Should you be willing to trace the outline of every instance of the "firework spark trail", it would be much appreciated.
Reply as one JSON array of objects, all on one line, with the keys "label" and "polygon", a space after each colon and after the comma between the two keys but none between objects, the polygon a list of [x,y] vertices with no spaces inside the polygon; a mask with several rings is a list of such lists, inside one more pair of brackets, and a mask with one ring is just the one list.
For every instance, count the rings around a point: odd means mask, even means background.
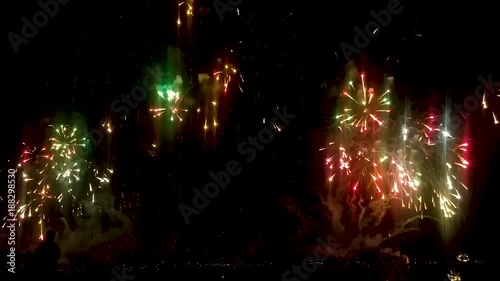
[{"label": "firework spark trail", "polygon": [[[500,122],[499,117],[500,119],[500,117],[496,111],[495,110],[495,105],[497,109],[500,103],[500,89],[496,89],[499,91],[497,94],[493,95],[493,98],[490,99],[490,101],[488,100],[486,92],[483,95],[481,105],[482,103],[483,112],[485,113],[490,110],[492,116],[492,120],[494,125],[498,125]],[[490,104],[491,100],[493,100],[491,103],[495,104],[494,105],[493,108]]]},{"label": "firework spark trail", "polygon": [[[319,149],[325,153],[324,163],[326,169],[327,195],[321,199],[330,211],[335,210],[346,204],[349,208],[352,219],[357,221],[357,227],[360,231],[368,225],[377,226],[385,215],[387,209],[395,206],[394,202],[423,218],[426,213],[432,214],[432,210],[439,210],[444,218],[450,218],[458,213],[461,199],[469,192],[464,180],[466,172],[470,164],[467,158],[468,143],[454,137],[447,130],[446,116],[429,115],[415,120],[411,113],[406,112],[404,117],[399,117],[395,120],[388,118],[391,110],[389,90],[383,90],[379,97],[371,87],[367,89],[363,74],[361,80],[361,89],[356,90],[352,81],[347,85],[352,91],[344,90],[341,99],[346,98],[351,102],[341,107],[342,113],[336,116],[330,141],[326,147]],[[342,219],[336,214],[337,223]]]},{"label": "firework spark trail", "polygon": [[[64,201],[72,208],[77,207],[82,200],[88,199],[95,203],[95,194],[109,185],[111,175],[113,171],[109,169],[101,169],[93,163],[85,159],[81,150],[87,148],[87,138],[80,133],[84,131],[68,125],[50,126],[53,135],[48,139],[49,147],[30,147],[23,143],[24,147],[18,166],[22,176],[21,186],[23,195],[18,203],[19,207],[15,218],[35,220],[39,227],[40,234],[39,239],[43,239],[45,225],[46,213],[51,202],[59,204],[61,211],[64,207]],[[72,191],[74,188],[83,189],[81,182],[89,181],[87,190]]]},{"label": "firework spark trail", "polygon": [[375,188],[378,193],[382,193],[380,182],[382,178],[382,172],[380,169],[378,160],[385,161],[387,158],[385,148],[382,144],[380,139],[373,137],[373,133],[381,128],[384,124],[386,116],[379,116],[382,114],[387,115],[390,111],[389,89],[384,89],[383,94],[377,97],[373,88],[367,88],[364,74],[361,74],[361,87],[355,87],[353,81],[349,81],[347,90],[342,91],[342,99],[348,98],[347,103],[345,100],[341,101],[343,105],[341,109],[342,113],[337,115],[335,124],[338,130],[335,137],[335,141],[328,144],[328,154],[325,163],[328,168],[328,178],[329,182],[333,182],[335,177],[345,179],[352,176],[353,180],[349,185],[352,191],[356,191],[360,188],[367,189]]},{"label": "firework spark trail", "polygon": [[[354,196],[356,192],[360,192],[364,196],[369,196],[371,200],[399,199],[402,206],[420,212],[431,206],[441,208],[445,217],[452,217],[458,207],[458,202],[467,191],[467,186],[461,181],[461,174],[470,165],[466,155],[468,143],[459,142],[446,131],[439,127],[434,127],[424,124],[420,127],[411,127],[408,122],[401,127],[399,136],[390,137],[383,143],[379,140],[342,142],[338,143],[332,142],[322,150],[326,151],[325,164],[327,169],[330,188],[338,188],[348,184],[349,189],[344,192],[348,196]],[[430,194],[423,194],[424,189],[432,189],[431,203],[424,200]]]},{"label": "firework spark trail", "polygon": [[[180,71],[176,71],[170,70],[168,76],[164,81],[160,81],[156,86],[156,91],[152,92],[153,97],[151,106],[149,110],[152,118],[154,119],[156,134],[155,140],[153,141],[149,152],[154,155],[161,138],[165,138],[170,141],[173,141],[183,129],[186,123],[185,120],[190,117],[191,110],[192,112],[193,100],[190,96],[191,87],[185,89],[183,76],[174,73],[180,73]],[[175,69],[175,66],[167,64],[168,69]]]},{"label": "firework spark trail", "polygon": [[[223,63],[222,64],[222,59],[218,59],[218,65],[221,65],[217,68],[223,68],[218,70],[212,75],[214,76],[217,83],[222,83],[223,91],[224,94],[226,94],[228,90],[229,85],[231,81],[236,81],[237,84],[240,91],[240,92],[244,92],[243,91],[241,83],[245,83],[244,82],[243,76],[239,72],[235,66],[229,62]],[[240,81],[237,81],[236,78],[240,78]]]},{"label": "firework spark trail", "polygon": [[113,132],[113,128],[110,118],[107,118],[106,121],[104,121],[101,125],[106,132],[107,134],[111,134]]},{"label": "firework spark trail", "polygon": [[49,138],[50,148],[50,164],[49,164],[51,171],[55,173],[55,180],[59,182],[58,186],[61,186],[60,190],[60,200],[69,195],[75,199],[75,195],[73,194],[72,183],[79,182],[84,171],[85,160],[80,156],[85,154],[82,152],[88,148],[88,140],[81,129],[79,131],[77,127],[66,125],[52,126],[54,132],[53,137]]},{"label": "firework spark trail", "polygon": [[[468,191],[464,175],[470,164],[467,158],[469,143],[452,136],[447,127],[445,116],[436,116],[432,115],[422,119],[424,121],[417,121],[414,127],[417,131],[415,134],[420,141],[422,149],[425,153],[425,157],[419,166],[422,171],[423,183],[427,183],[427,187],[432,190],[432,198],[430,203],[434,207],[439,207],[443,212],[444,217],[448,218],[454,216],[459,206],[459,202]],[[425,203],[422,204],[426,207]]]},{"label": "firework spark trail", "polygon": [[342,96],[348,98],[351,102],[342,108],[342,113],[336,116],[339,121],[339,125],[345,127],[353,127],[357,128],[362,132],[369,130],[371,126],[376,125],[381,126],[383,122],[381,114],[391,113],[389,96],[390,90],[386,89],[381,95],[377,97],[374,88],[366,88],[365,75],[361,74],[361,87],[356,87],[353,81],[349,81],[348,85],[348,89],[342,92]]},{"label": "firework spark trail", "polygon": [[179,1],[178,6],[178,15],[176,23],[179,28],[182,24],[181,16],[183,8],[184,8],[185,13],[188,20],[192,17],[193,17],[193,9],[194,3],[193,5],[194,0],[190,0],[186,1]]},{"label": "firework spark trail", "polygon": [[[43,239],[44,231],[43,221],[45,218],[44,210],[47,202],[53,198],[50,192],[50,186],[48,182],[47,173],[48,166],[50,159],[46,148],[31,147],[23,143],[24,148],[22,152],[18,166],[21,176],[20,186],[22,193],[21,199],[15,203],[20,206],[17,208],[16,219],[33,219],[39,226],[39,239]],[[3,222],[6,222],[7,217],[5,217]]]},{"label": "firework spark trail", "polygon": [[182,104],[183,100],[184,94],[181,95],[178,91],[172,89],[168,86],[159,86],[157,93],[161,100],[162,105],[158,106],[160,107],[151,108],[150,111],[153,115],[153,118],[157,118],[165,113],[169,113],[169,120],[173,122],[177,120],[182,123],[183,119],[183,114],[187,113],[189,109],[183,108]]},{"label": "firework spark trail", "polygon": [[[242,84],[244,80],[242,75],[228,57],[225,61],[221,58],[218,58],[214,73],[210,76],[214,79],[211,91],[203,91],[205,95],[203,105],[198,101],[199,105],[195,111],[204,115],[202,127],[206,137],[207,131],[212,131],[215,135],[220,124],[219,122],[220,98],[228,93],[231,84],[236,84],[241,92],[243,92]],[[180,89],[171,89],[159,89],[158,93],[167,103],[167,105],[160,105],[150,109],[154,118],[158,117],[169,111],[171,122],[175,119],[179,121],[183,121],[183,115],[188,111],[182,104],[183,96]],[[177,10],[178,12],[177,21],[179,40],[179,45],[185,45],[183,40],[187,39],[189,49],[192,43],[191,39],[192,31],[191,33],[194,5],[194,0],[187,0],[185,1],[178,1]],[[186,14],[187,25],[183,23],[182,14]],[[156,150],[157,143],[152,143],[152,149]],[[228,51],[233,54],[233,49]]]},{"label": "firework spark trail", "polygon": [[[62,125],[58,127],[54,127],[55,136],[49,139],[51,146],[50,166],[55,178],[56,184],[59,188],[56,189],[56,197],[60,202],[69,195],[71,198],[69,204],[78,204],[82,200],[91,198],[91,202],[95,203],[95,198],[96,192],[109,184],[111,175],[113,170],[108,168],[102,169],[90,160],[86,158],[88,146],[88,139],[84,131],[72,126],[66,125]],[[110,123],[106,121],[107,131],[111,131]],[[84,189],[74,192],[73,188],[79,188]],[[87,188],[81,186],[88,182]]]},{"label": "firework spark trail", "polygon": [[88,189],[86,194],[87,198],[90,198],[90,203],[98,203],[100,204],[104,202],[99,202],[95,197],[100,193],[109,191],[107,188],[109,187],[113,173],[114,171],[110,168],[102,168],[98,166],[93,163],[88,163],[88,170],[89,176]]},{"label": "firework spark trail", "polygon": [[[205,107],[205,118],[203,128],[206,131],[210,129],[215,131],[219,125],[218,117],[220,98],[225,96],[228,92],[230,85],[234,83],[237,85],[241,93],[243,93],[242,83],[245,83],[242,74],[238,70],[229,60],[224,61],[220,57],[217,61],[216,69],[212,76],[214,79],[213,89],[207,95],[207,99],[208,101]],[[197,111],[200,112],[201,108]],[[230,52],[234,52],[231,49]]]}]

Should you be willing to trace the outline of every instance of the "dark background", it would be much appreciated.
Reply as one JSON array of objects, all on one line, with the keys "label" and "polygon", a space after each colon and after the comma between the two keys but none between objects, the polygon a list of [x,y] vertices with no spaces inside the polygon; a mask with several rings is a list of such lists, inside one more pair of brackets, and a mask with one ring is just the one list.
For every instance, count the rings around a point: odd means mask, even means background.
[{"label": "dark background", "polygon": [[[23,141],[34,142],[40,135],[41,120],[54,117],[57,112],[78,112],[86,117],[89,128],[97,127],[102,118],[112,115],[117,127],[113,136],[113,164],[116,170],[112,188],[118,191],[139,191],[142,197],[142,238],[152,247],[165,244],[189,245],[196,251],[208,251],[230,255],[280,255],[299,245],[294,238],[305,232],[296,216],[287,212],[287,206],[294,205],[321,221],[314,192],[321,180],[321,160],[316,152],[323,143],[334,97],[329,96],[329,88],[341,81],[346,62],[338,47],[340,42],[352,43],[355,25],[362,27],[371,20],[370,11],[385,8],[388,1],[244,1],[240,6],[241,16],[228,12],[222,22],[211,8],[212,1],[200,1],[204,11],[194,11],[198,18],[193,47],[185,52],[193,56],[193,69],[211,69],[217,57],[228,48],[234,49],[245,80],[243,95],[233,88],[234,100],[217,148],[205,149],[203,142],[196,134],[187,134],[170,145],[165,145],[155,158],[147,151],[155,135],[147,116],[147,103],[142,104],[131,113],[127,121],[119,121],[110,110],[111,102],[141,83],[145,66],[158,64],[167,47],[178,43],[176,28],[176,1],[72,1],[61,7],[58,14],[15,55],[6,36],[8,32],[20,33],[22,16],[31,17],[39,8],[35,1],[8,1],[2,9],[4,42],[4,92],[2,116],[5,124],[1,162],[16,161]],[[472,94],[478,82],[477,76],[493,74],[493,80],[500,81],[497,35],[498,15],[492,2],[423,1],[401,1],[404,9],[354,60],[359,68],[368,74],[368,78],[378,82],[386,72],[395,76],[398,96],[409,96],[417,109],[425,110],[430,106],[443,104],[447,95],[457,104],[462,104],[465,97]],[[459,236],[464,247],[486,255],[495,239],[495,206],[499,185],[497,164],[499,128],[492,125],[491,116],[483,117],[480,109],[467,120],[474,146],[472,210]],[[299,115],[244,171],[187,227],[178,213],[177,204],[191,200],[191,189],[209,181],[208,172],[222,169],[228,160],[238,157],[236,146],[250,135],[256,134],[262,125],[262,118],[269,118],[277,105]]]}]

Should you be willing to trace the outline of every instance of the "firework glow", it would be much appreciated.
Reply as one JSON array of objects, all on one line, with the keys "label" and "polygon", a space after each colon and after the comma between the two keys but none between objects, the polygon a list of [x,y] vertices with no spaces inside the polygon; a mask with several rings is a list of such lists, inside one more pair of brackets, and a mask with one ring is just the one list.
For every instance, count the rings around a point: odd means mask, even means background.
[{"label": "firework glow", "polygon": [[[157,137],[165,136],[171,141],[182,130],[186,119],[188,118],[194,104],[194,100],[191,96],[191,87],[184,85],[185,77],[179,73],[184,73],[178,59],[180,55],[180,51],[176,48],[169,48],[167,62],[165,67],[167,75],[160,81],[158,81],[154,91],[151,92],[151,104],[149,109],[150,115],[154,122],[155,128],[158,132]],[[157,139],[154,144],[158,143],[160,139]]]},{"label": "firework glow", "polygon": [[421,218],[436,214],[435,210],[439,210],[440,218],[449,219],[459,214],[461,201],[468,193],[465,174],[470,165],[467,159],[469,143],[451,135],[447,129],[446,116],[427,114],[421,117],[407,109],[402,116],[393,117],[395,109],[391,102],[391,79],[387,79],[386,84],[380,93],[366,85],[365,75],[361,73],[359,83],[349,81],[345,90],[341,92],[339,107],[340,114],[335,115],[331,133],[326,146],[320,149],[324,156],[324,163],[326,170],[326,196],[322,197],[324,203],[332,213],[335,221],[334,228],[343,229],[338,223],[342,218],[338,211],[346,205],[352,217],[357,219],[360,230],[366,226],[367,216],[371,216],[375,220],[374,227],[381,223],[389,208],[403,208]]},{"label": "firework glow", "polygon": [[163,107],[153,108],[150,109],[153,115],[153,118],[156,118],[160,116],[165,113],[168,113],[169,117],[168,116],[169,120],[173,122],[176,121],[183,122],[183,116],[189,109],[182,108],[182,104],[184,95],[181,95],[179,92],[172,89],[168,86],[159,86],[157,93],[160,98],[162,104],[163,102]]},{"label": "firework glow", "polygon": [[48,218],[47,213],[52,206],[56,205],[63,211],[67,206],[72,214],[81,208],[81,202],[85,200],[94,203],[96,194],[106,188],[109,184],[113,170],[108,168],[103,169],[86,159],[88,140],[82,130],[69,125],[61,125],[55,126],[49,125],[50,135],[47,146],[31,147],[23,143],[24,147],[18,166],[22,176],[22,185],[23,196],[19,202],[16,217],[22,220],[29,219],[39,225],[39,239],[43,239],[45,223]]},{"label": "firework glow", "polygon": [[350,103],[342,109],[343,112],[336,117],[339,121],[339,125],[345,127],[353,127],[357,128],[362,132],[369,130],[371,125],[378,126],[382,126],[381,114],[389,113],[390,111],[389,89],[385,90],[383,94],[377,97],[373,88],[366,88],[364,74],[361,74],[361,79],[362,85],[358,89],[354,86],[353,81],[349,81],[348,85],[348,89],[342,92],[343,96],[349,99]]},{"label": "firework glow", "polygon": [[187,20],[190,24],[193,16],[193,9],[194,3],[193,5],[194,0],[190,0],[186,1],[179,1],[178,6],[178,14],[176,23],[179,28],[183,23],[182,18],[183,14],[186,18],[186,22]]},{"label": "firework glow", "polygon": [[[194,0],[187,1],[177,1],[177,18],[176,23],[178,31],[178,46],[171,48],[168,54],[166,68],[168,76],[166,80],[156,85],[156,90],[153,94],[156,98],[149,110],[154,119],[166,118],[170,121],[167,125],[157,120],[157,131],[166,129],[171,141],[175,135],[173,131],[181,130],[181,123],[188,123],[202,129],[206,144],[209,131],[215,137],[227,112],[220,106],[233,87],[243,93],[243,76],[235,64],[233,49],[226,49],[224,58],[218,58],[212,72],[198,74],[198,87],[194,86],[192,78],[195,74],[190,66],[196,55],[191,55],[191,60],[184,60],[186,54],[180,51],[184,47],[191,50],[192,44],[192,23],[194,15],[195,5]],[[152,143],[150,153],[154,156],[159,143],[158,138]],[[190,87],[183,87],[182,82],[183,77],[188,77],[187,83]],[[187,119],[196,116],[196,121],[183,122]],[[185,68],[183,64],[188,64]],[[183,73],[182,77],[178,73]]]},{"label": "firework glow", "polygon": [[491,113],[491,119],[494,125],[498,125],[500,122],[498,112],[498,107],[500,99],[500,89],[497,89],[498,92],[490,97],[488,97],[487,92],[483,93],[482,98],[482,102],[481,102],[483,110],[484,113],[490,115]]},{"label": "firework glow", "polygon": [[[204,121],[203,128],[205,131],[212,130],[215,132],[219,125],[218,114],[219,116],[221,98],[224,98],[228,92],[229,86],[233,84],[238,87],[239,91],[243,93],[242,83],[244,83],[243,77],[236,67],[228,60],[224,61],[221,57],[217,61],[216,69],[212,75],[213,83],[210,89],[206,93],[206,104],[204,108]],[[201,108],[197,111],[201,113]]]}]

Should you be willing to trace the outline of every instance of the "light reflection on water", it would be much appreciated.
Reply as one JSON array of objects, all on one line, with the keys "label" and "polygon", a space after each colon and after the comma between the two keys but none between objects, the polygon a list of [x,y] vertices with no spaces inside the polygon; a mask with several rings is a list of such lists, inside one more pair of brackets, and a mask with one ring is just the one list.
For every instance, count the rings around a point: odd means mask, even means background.
[{"label": "light reflection on water", "polygon": [[[264,280],[289,281],[351,281],[355,280],[372,281],[462,281],[491,280],[490,274],[484,270],[485,264],[458,264],[442,266],[433,264],[421,265],[394,265],[388,264],[380,265],[372,265],[351,264],[347,265],[326,265],[311,272],[301,272],[308,277],[299,279],[299,275],[291,274],[284,278],[283,274],[289,267],[251,268],[222,268],[200,269],[186,269],[138,270],[138,268],[127,268],[126,272],[138,277],[137,280],[162,280],[166,277],[173,281],[181,280],[228,281]],[[88,268],[82,272],[64,273],[68,280],[91,280],[98,281],[95,277],[96,273],[95,268]],[[110,275],[109,270],[103,268],[101,273],[97,275],[105,277]]]},{"label": "light reflection on water", "polygon": [[[434,281],[466,281],[489,280],[489,277],[485,275],[481,267],[443,266],[396,266],[386,265],[386,266],[354,267],[339,268],[323,271],[318,270],[306,280],[311,281],[317,280],[322,281],[328,281],[332,280],[339,281],[349,280],[380,281],[423,281],[427,280]],[[298,280],[282,280],[285,281],[300,281]]]}]

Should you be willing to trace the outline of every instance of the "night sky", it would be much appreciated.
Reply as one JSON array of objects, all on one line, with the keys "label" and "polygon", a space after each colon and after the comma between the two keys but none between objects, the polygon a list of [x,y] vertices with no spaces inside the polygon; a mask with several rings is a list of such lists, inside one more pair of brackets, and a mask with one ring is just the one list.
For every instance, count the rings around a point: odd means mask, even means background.
[{"label": "night sky", "polygon": [[[370,11],[386,8],[388,1],[243,1],[239,8],[240,15],[227,11],[222,22],[213,9],[212,0],[198,2],[192,46],[185,51],[194,73],[210,72],[217,57],[232,49],[245,80],[243,93],[231,88],[232,104],[216,146],[206,146],[197,134],[190,130],[169,144],[165,143],[153,158],[149,148],[154,139],[153,127],[149,119],[147,103],[141,103],[124,122],[110,109],[111,102],[141,83],[145,67],[161,64],[167,48],[179,44],[175,22],[177,18],[176,1],[128,1],[117,3],[71,0],[26,44],[21,44],[17,55],[4,35],[4,96],[2,113],[5,127],[2,160],[15,162],[20,152],[22,141],[35,142],[40,138],[42,120],[54,117],[58,112],[82,114],[90,128],[96,128],[103,117],[110,116],[116,122],[112,145],[112,162],[116,170],[112,186],[115,191],[139,192],[141,196],[141,236],[149,247],[160,245],[188,245],[196,251],[209,250],[231,255],[273,255],[286,252],[322,232],[321,224],[327,224],[316,191],[322,182],[322,159],[317,151],[324,143],[334,99],[329,90],[342,80],[346,61],[339,47],[340,42],[352,44],[355,26],[363,27],[371,18]],[[459,105],[479,84],[477,77],[492,74],[494,81],[500,81],[498,42],[498,11],[490,1],[462,2],[402,0],[403,11],[392,19],[359,55],[352,56],[357,67],[378,83],[385,73],[395,76],[397,95],[409,97],[416,108],[422,111],[445,103],[446,95]],[[485,253],[497,237],[494,232],[498,191],[499,126],[492,126],[491,115],[485,116],[478,109],[468,119],[467,129],[473,138],[472,209],[463,229],[458,232],[464,246]],[[189,203],[193,195],[191,189],[209,182],[208,172],[221,170],[229,160],[241,158],[236,146],[263,127],[262,119],[272,117],[272,109],[285,107],[297,116],[255,160],[243,167],[243,172],[189,224],[185,224],[178,210],[179,202]],[[3,34],[20,33],[23,16],[30,17],[40,9],[36,1],[9,1],[3,9]],[[306,224],[290,209],[299,210],[314,223]]]}]

